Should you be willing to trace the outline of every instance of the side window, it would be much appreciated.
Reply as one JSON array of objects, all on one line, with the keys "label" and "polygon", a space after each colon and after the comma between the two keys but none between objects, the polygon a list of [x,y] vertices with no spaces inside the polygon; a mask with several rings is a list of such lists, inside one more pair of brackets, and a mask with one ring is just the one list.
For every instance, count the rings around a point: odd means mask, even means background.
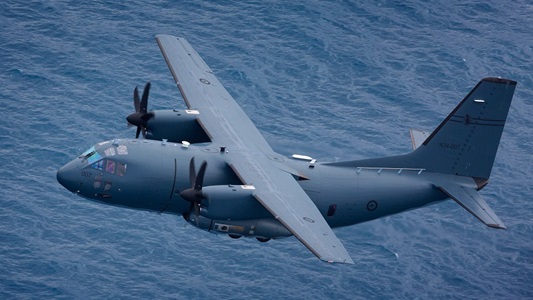
[{"label": "side window", "polygon": [[127,166],[127,164],[119,163],[117,163],[116,168],[116,175],[120,176],[124,176],[126,172]]},{"label": "side window", "polygon": [[114,173],[115,171],[115,162],[110,160],[107,160],[106,166],[105,168],[106,172],[110,173]]},{"label": "side window", "polygon": [[104,159],[99,161],[92,164],[91,167],[94,169],[107,172],[108,173],[114,174],[118,176],[124,176],[127,170],[127,164],[122,163],[114,161],[108,159]]}]

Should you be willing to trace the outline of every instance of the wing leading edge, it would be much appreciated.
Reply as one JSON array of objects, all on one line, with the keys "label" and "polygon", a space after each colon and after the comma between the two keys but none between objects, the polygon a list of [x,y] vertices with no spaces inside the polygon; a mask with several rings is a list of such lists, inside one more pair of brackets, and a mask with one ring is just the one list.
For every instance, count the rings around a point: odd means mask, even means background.
[{"label": "wing leading edge", "polygon": [[170,70],[189,109],[195,109],[200,112],[198,120],[215,145],[226,147],[229,152],[225,157],[227,162],[244,183],[255,186],[255,198],[281,223],[321,260],[327,261],[353,264],[353,260],[327,223],[315,205],[292,176],[274,163],[281,157],[274,152],[259,131],[214,75],[212,71],[185,39],[168,35],[157,35],[156,39]]}]

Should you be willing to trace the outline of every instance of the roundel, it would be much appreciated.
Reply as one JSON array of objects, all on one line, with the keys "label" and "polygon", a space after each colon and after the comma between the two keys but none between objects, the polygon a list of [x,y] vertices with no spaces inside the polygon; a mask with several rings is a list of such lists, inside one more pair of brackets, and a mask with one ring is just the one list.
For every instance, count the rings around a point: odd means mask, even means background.
[{"label": "roundel", "polygon": [[367,203],[367,208],[369,211],[373,211],[377,209],[378,205],[378,203],[374,200],[372,200]]}]

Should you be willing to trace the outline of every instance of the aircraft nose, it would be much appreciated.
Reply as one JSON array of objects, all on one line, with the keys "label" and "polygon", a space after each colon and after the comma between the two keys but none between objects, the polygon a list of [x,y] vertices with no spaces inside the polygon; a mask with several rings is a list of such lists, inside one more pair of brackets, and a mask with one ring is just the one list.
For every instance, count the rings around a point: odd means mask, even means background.
[{"label": "aircraft nose", "polygon": [[59,183],[64,187],[70,191],[76,193],[78,188],[79,180],[76,179],[79,175],[78,160],[73,160],[60,168],[57,172],[56,176]]}]

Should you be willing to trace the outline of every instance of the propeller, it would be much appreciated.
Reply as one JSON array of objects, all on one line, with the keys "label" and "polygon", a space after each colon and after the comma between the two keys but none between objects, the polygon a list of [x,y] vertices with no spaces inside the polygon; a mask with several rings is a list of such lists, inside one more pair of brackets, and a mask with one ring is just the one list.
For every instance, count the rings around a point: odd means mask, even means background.
[{"label": "propeller", "polygon": [[138,138],[142,130],[143,136],[144,137],[146,133],[146,127],[148,120],[154,116],[154,112],[147,112],[148,99],[150,87],[152,85],[148,81],[145,86],[143,91],[142,98],[139,98],[138,86],[135,87],[133,96],[135,112],[127,116],[128,123],[136,127],[137,125],[136,138]]},{"label": "propeller", "polygon": [[191,205],[189,211],[185,219],[189,219],[192,212],[194,210],[196,217],[196,225],[198,228],[201,201],[207,197],[202,193],[202,189],[204,177],[207,165],[207,161],[203,161],[197,174],[196,171],[194,157],[190,161],[189,171],[189,175],[191,187],[182,191],[179,195],[184,199],[192,204]]}]

